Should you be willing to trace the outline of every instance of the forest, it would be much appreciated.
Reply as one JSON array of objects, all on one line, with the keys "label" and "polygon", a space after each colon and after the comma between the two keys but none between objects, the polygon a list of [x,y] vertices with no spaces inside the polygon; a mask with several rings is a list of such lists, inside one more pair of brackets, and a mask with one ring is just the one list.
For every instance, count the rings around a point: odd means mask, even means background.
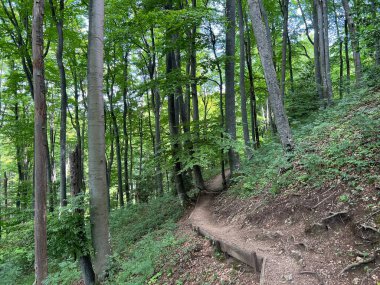
[{"label": "forest", "polygon": [[380,0],[33,0],[0,0],[0,284],[66,284],[70,285],[115,284],[253,284],[258,285],[297,284],[380,285]]}]

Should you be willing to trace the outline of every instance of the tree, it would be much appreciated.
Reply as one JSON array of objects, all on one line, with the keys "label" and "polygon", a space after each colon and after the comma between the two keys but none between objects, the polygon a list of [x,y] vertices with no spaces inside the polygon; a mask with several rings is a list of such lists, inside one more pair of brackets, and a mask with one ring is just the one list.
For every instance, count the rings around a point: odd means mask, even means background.
[{"label": "tree", "polygon": [[250,12],[254,32],[263,68],[269,94],[269,100],[274,114],[276,126],[279,133],[282,146],[285,150],[290,151],[294,149],[294,144],[288,119],[285,113],[284,106],[282,102],[280,90],[276,75],[276,73],[273,62],[272,53],[271,54],[272,48],[268,40],[269,36],[265,27],[262,17],[258,0],[249,0]]},{"label": "tree", "polygon": [[355,72],[356,84],[359,85],[362,79],[362,68],[359,45],[358,37],[356,31],[356,27],[351,14],[351,10],[349,5],[348,0],[342,0],[343,5],[346,19],[350,35],[351,41],[352,51],[354,60]]},{"label": "tree", "polygon": [[64,9],[65,0],[59,0],[59,6],[58,13],[53,1],[54,0],[49,0],[50,8],[51,8],[52,18],[56,26],[58,37],[58,46],[56,54],[57,61],[60,77],[61,102],[60,141],[60,202],[61,206],[67,206],[66,181],[66,143],[67,123],[66,125],[67,117],[67,103],[66,78],[66,74],[63,59],[64,38],[63,31]]},{"label": "tree", "polygon": [[108,257],[110,256],[111,250],[109,240],[109,227],[107,202],[107,188],[106,169],[105,146],[104,119],[103,114],[104,110],[103,87],[103,52],[104,48],[103,44],[104,34],[104,0],[91,0],[89,8],[89,27],[88,50],[88,152],[89,177],[90,199],[90,209],[91,231],[92,241],[95,252],[94,261],[94,272],[100,280],[104,279],[106,275]]},{"label": "tree", "polygon": [[240,75],[239,73],[240,82],[239,80],[240,85],[241,107],[242,118],[243,132],[244,139],[246,147],[246,153],[249,158],[250,154],[249,150],[250,144],[250,140],[248,124],[247,111],[247,101],[246,97],[245,78],[245,48],[244,25],[244,16],[243,11],[242,0],[238,0],[238,4],[239,26],[239,31],[240,65]]},{"label": "tree", "polygon": [[35,273],[37,285],[42,285],[44,280],[47,276],[48,272],[47,251],[46,204],[46,197],[48,188],[47,181],[47,160],[48,160],[46,131],[47,123],[46,107],[44,63],[43,54],[43,33],[44,11],[44,0],[35,0],[33,7],[32,40],[33,76],[34,104],[35,104],[34,125],[35,145],[34,143],[35,155],[35,223],[34,229],[35,251]]},{"label": "tree", "polygon": [[[236,8],[236,0],[226,0],[226,16],[227,20],[226,37],[226,45],[225,49],[226,51],[225,74],[225,105],[226,131],[229,135],[231,140],[234,141],[236,140],[236,124],[235,101],[235,86],[234,82],[235,68],[235,36],[236,18],[235,14]],[[230,169],[232,173],[239,168],[239,156],[237,152],[231,147],[228,152],[229,159]]]}]

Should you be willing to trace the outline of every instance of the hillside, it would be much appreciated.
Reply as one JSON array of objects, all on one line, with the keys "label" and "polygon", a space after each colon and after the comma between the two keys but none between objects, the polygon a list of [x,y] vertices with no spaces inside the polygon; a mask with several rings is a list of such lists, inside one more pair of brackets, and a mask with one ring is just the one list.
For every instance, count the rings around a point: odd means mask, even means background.
[{"label": "hillside", "polygon": [[[343,100],[330,109],[317,112],[295,129],[297,149],[293,155],[283,160],[277,142],[256,151],[250,165],[245,166],[241,176],[234,178],[231,188],[225,193],[207,201],[207,206],[201,205],[196,206],[209,213],[209,217],[197,220],[200,226],[214,233],[215,238],[238,245],[246,251],[253,250],[260,256],[266,257],[266,274],[260,284],[377,284],[380,280],[380,273],[377,266],[377,258],[379,242],[380,204],[379,200],[380,180],[380,94],[376,92],[364,92]],[[209,244],[190,234],[188,215],[180,222],[180,230],[198,241],[188,261],[170,271],[175,278],[171,279],[163,273],[163,280],[172,280],[167,284],[176,284],[174,280],[183,280],[184,284],[253,284],[259,284],[260,276],[242,265],[237,266],[229,260],[221,263],[220,253],[212,253]],[[212,224],[206,223],[207,218]]]}]

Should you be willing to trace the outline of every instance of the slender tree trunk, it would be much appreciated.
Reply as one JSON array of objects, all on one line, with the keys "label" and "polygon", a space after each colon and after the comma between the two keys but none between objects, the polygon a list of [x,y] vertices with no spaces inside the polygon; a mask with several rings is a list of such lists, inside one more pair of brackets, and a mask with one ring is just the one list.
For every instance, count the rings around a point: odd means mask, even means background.
[{"label": "slender tree trunk", "polygon": [[327,5],[325,1],[314,0],[315,5],[316,9],[318,24],[319,46],[320,63],[320,67],[322,80],[322,88],[323,98],[329,106],[332,102],[332,86],[330,70],[329,40],[328,37],[328,22]]},{"label": "slender tree trunk", "polygon": [[[211,27],[211,25],[209,28],[212,47],[213,54],[216,62],[219,78],[219,99],[220,121],[220,127],[222,131],[221,130],[220,137],[222,142],[224,139],[224,131],[223,133],[225,120],[224,118],[223,93],[223,77],[222,70],[220,64],[219,59],[216,52],[216,38]],[[223,184],[223,187],[226,187],[227,183],[226,177],[225,174],[225,166],[224,151],[223,147],[220,151],[220,156],[221,172]]]},{"label": "slender tree trunk", "polygon": [[339,68],[339,94],[341,100],[343,97],[343,41],[341,37],[338,21],[338,16],[336,7],[335,0],[333,0],[333,4],[335,24],[337,33],[337,35],[339,42],[339,63],[340,61]]},{"label": "slender tree trunk", "polygon": [[314,39],[314,57],[315,73],[315,77],[316,89],[319,100],[321,102],[323,101],[323,97],[322,78],[321,64],[320,59],[321,59],[320,50],[320,39],[319,41],[320,36],[319,35],[320,31],[318,19],[318,14],[317,10],[318,8],[316,2],[317,1],[313,1],[313,17]]},{"label": "slender tree trunk", "polygon": [[325,66],[326,70],[327,86],[327,101],[328,105],[331,105],[333,97],[332,85],[331,74],[330,60],[329,43],[328,26],[329,28],[328,18],[328,14],[327,1],[323,1],[322,4],[323,24],[324,47],[325,55]]},{"label": "slender tree trunk", "polygon": [[[183,205],[185,204],[188,198],[186,192],[182,174],[180,173],[182,169],[181,164],[178,158],[180,147],[178,140],[179,130],[178,121],[176,113],[178,112],[178,107],[176,108],[175,96],[173,91],[169,91],[168,98],[168,108],[169,124],[170,132],[172,139],[172,155],[174,162],[174,167],[173,172],[176,189],[180,200]],[[176,60],[175,51],[171,50],[167,52],[166,59],[166,72],[169,77],[176,68]]]},{"label": "slender tree trunk", "polygon": [[67,206],[66,181],[66,135],[67,123],[66,125],[67,117],[67,103],[66,80],[66,75],[63,60],[64,37],[63,32],[64,8],[64,0],[59,0],[59,4],[58,15],[56,9],[54,5],[53,0],[49,0],[53,20],[56,26],[58,37],[58,46],[56,55],[60,78],[61,101],[61,105],[60,134],[60,206]]},{"label": "slender tree trunk", "polygon": [[282,45],[282,52],[281,73],[281,96],[283,103],[284,101],[285,96],[286,66],[287,50],[288,30],[288,12],[289,0],[280,0],[281,8],[282,6],[283,22]]},{"label": "slender tree trunk", "polygon": [[47,276],[48,272],[47,251],[46,205],[46,198],[48,189],[47,176],[47,154],[46,150],[47,140],[46,131],[47,123],[44,70],[43,49],[43,43],[44,0],[35,0],[33,7],[32,42],[33,68],[34,109],[34,129],[35,163],[35,214],[34,218],[35,262],[35,281],[36,285],[42,285],[44,280]]},{"label": "slender tree trunk", "polygon": [[346,72],[346,77],[347,83],[349,86],[351,74],[350,61],[349,57],[348,40],[348,24],[346,19],[345,21],[345,37],[344,42],[345,50],[345,54]]},{"label": "slender tree trunk", "polygon": [[248,22],[248,18],[246,19],[247,33],[248,35],[246,45],[246,57],[248,70],[250,89],[250,106],[251,122],[252,140],[255,146],[255,148],[259,148],[260,147],[260,143],[258,127],[257,112],[257,107],[255,90],[254,85],[254,81],[252,65],[251,42],[250,30],[249,27]]},{"label": "slender tree trunk", "polygon": [[75,213],[79,215],[77,227],[77,234],[80,241],[82,245],[80,259],[80,267],[82,272],[82,276],[85,285],[90,285],[95,284],[95,274],[93,270],[90,252],[87,247],[87,240],[85,228],[84,215],[84,211],[83,207],[84,201],[83,196],[80,196],[81,192],[82,181],[83,173],[82,175],[81,156],[81,150],[78,144],[75,149],[71,154],[69,159],[70,161],[71,188],[72,197],[77,197],[80,206],[75,209]]},{"label": "slender tree trunk", "polygon": [[[304,11],[300,2],[300,0],[297,0],[297,3],[300,10],[301,14],[305,27],[306,34],[309,41],[313,46],[314,44],[314,43],[310,36],[309,29],[306,18]],[[314,32],[315,34],[315,31]]]},{"label": "slender tree trunk", "polygon": [[[375,39],[375,61],[376,65],[380,66],[380,39],[379,32],[378,29],[375,33],[374,37]],[[376,25],[379,25],[379,22],[377,14],[378,8],[378,4],[376,4],[375,0],[371,0],[372,16],[373,20],[375,20]]]},{"label": "slender tree trunk", "polygon": [[[195,131],[194,129],[195,137],[195,147],[199,143],[200,137],[199,114],[199,108],[197,87],[196,68],[197,68],[196,49],[196,41],[197,27],[195,24],[192,28],[191,39],[190,65],[191,87],[191,94],[193,106],[193,122],[195,126]],[[196,186],[200,189],[205,189],[204,179],[202,175],[201,168],[197,163],[193,168],[193,173]],[[192,7],[195,9],[197,6],[197,0],[192,0]],[[192,145],[193,151],[194,153],[194,145]],[[187,121],[190,123],[190,120]]]},{"label": "slender tree trunk", "polygon": [[4,172],[3,189],[4,187],[4,205],[6,211],[8,207],[8,179],[7,174],[8,173]]},{"label": "slender tree trunk", "polygon": [[288,34],[287,41],[288,49],[288,53],[289,71],[290,83],[291,89],[291,93],[293,94],[295,93],[293,69],[292,52],[292,47],[289,35]]},{"label": "slender tree trunk", "polygon": [[362,78],[362,67],[360,53],[358,35],[357,37],[356,27],[351,14],[351,10],[349,5],[348,0],[342,0],[343,5],[347,22],[348,28],[350,34],[353,56],[355,69],[356,85],[359,86],[361,82]]},{"label": "slender tree trunk", "polygon": [[[225,97],[226,131],[229,135],[232,141],[236,141],[236,124],[235,101],[235,77],[235,33],[236,19],[235,15],[236,7],[236,0],[226,0],[226,16],[227,20],[226,37],[226,47],[225,76]],[[237,152],[231,147],[228,152],[230,169],[233,174],[239,167],[239,156]]]},{"label": "slender tree trunk", "polygon": [[[120,141],[119,127],[117,123],[117,119],[115,113],[113,100],[114,98],[114,89],[115,75],[111,73],[110,65],[108,62],[107,67],[107,77],[111,78],[110,86],[107,86],[107,91],[108,96],[110,103],[110,110],[112,123],[113,127],[112,126],[113,131],[116,148],[117,175],[118,187],[118,194],[120,207],[124,207],[124,197],[123,193],[122,174],[121,152]],[[111,173],[111,169],[112,165],[109,165],[109,173]],[[109,84],[108,81],[107,79],[107,85]],[[113,56],[115,57],[115,53]],[[110,183],[110,178],[109,181]]]},{"label": "slender tree trunk", "polygon": [[102,92],[103,86],[103,52],[104,48],[103,44],[104,22],[104,0],[90,0],[89,14],[88,66],[88,142],[90,205],[90,216],[92,241],[95,252],[94,259],[94,271],[99,280],[103,280],[106,275],[108,257],[110,256],[111,250],[109,240],[109,227],[107,201],[106,161],[105,154],[105,140],[104,119],[103,115],[104,109],[104,104]]},{"label": "slender tree trunk", "polygon": [[285,150],[290,151],[294,149],[294,144],[289,124],[281,98],[281,94],[276,75],[276,72],[273,63],[272,55],[270,51],[272,50],[268,42],[268,36],[260,12],[260,6],[258,0],[249,0],[251,17],[252,17],[252,23],[260,56],[269,93],[269,98],[270,104],[274,113],[275,121],[282,145]]},{"label": "slender tree trunk", "polygon": [[127,203],[129,203],[131,198],[130,196],[129,183],[129,178],[128,155],[129,147],[128,140],[127,123],[128,107],[127,100],[128,88],[127,90],[128,82],[128,51],[127,51],[124,56],[124,71],[123,78],[124,76],[123,95],[123,129],[124,149],[124,153],[123,157],[124,165],[124,192],[126,193],[126,197]]},{"label": "slender tree trunk", "polygon": [[242,0],[238,0],[238,4],[239,26],[239,31],[240,53],[240,72],[239,76],[241,103],[242,123],[244,140],[246,147],[246,154],[249,159],[251,154],[250,147],[251,146],[250,141],[250,137],[248,125],[247,108],[247,103],[245,83],[245,50],[244,27],[244,17],[242,4]]},{"label": "slender tree trunk", "polygon": [[133,165],[134,160],[133,153],[133,144],[132,140],[133,138],[133,134],[132,129],[133,131],[132,124],[132,114],[131,110],[130,110],[128,118],[129,128],[129,156],[130,164],[129,168],[130,172],[129,174],[130,188],[129,186],[130,196],[132,197],[134,189],[134,178],[133,171],[134,163]]},{"label": "slender tree trunk", "polygon": [[[161,155],[161,127],[160,118],[161,100],[160,93],[158,88],[156,84],[151,88],[152,98],[152,103],[154,111],[154,120],[155,130],[154,134],[155,142],[154,149],[155,147],[154,154],[156,162],[156,174],[157,192],[162,195],[163,191],[163,176],[162,172],[160,159]],[[156,79],[156,51],[154,30],[152,26],[150,31],[152,46],[152,51],[151,62],[149,66],[149,72],[150,80],[153,81]]]}]

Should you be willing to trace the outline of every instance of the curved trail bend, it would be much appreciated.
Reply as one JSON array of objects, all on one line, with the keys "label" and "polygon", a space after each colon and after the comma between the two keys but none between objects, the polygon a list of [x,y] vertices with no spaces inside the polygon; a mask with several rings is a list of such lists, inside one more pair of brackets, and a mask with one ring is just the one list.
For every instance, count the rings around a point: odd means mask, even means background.
[{"label": "curved trail bend", "polygon": [[[299,262],[295,258],[288,255],[284,255],[272,241],[268,241],[256,240],[252,232],[245,232],[244,229],[238,228],[232,224],[228,224],[216,221],[211,211],[214,195],[206,193],[201,193],[197,203],[189,218],[189,222],[193,228],[198,230],[198,232],[231,248],[233,248],[242,255],[247,256],[254,254],[259,262],[257,271],[260,271],[260,285],[294,284],[305,285],[313,285],[322,284],[314,274],[305,274],[304,270]],[[219,174],[207,183],[207,190],[214,193],[222,190],[222,178]],[[229,172],[225,174],[228,176]]]}]

